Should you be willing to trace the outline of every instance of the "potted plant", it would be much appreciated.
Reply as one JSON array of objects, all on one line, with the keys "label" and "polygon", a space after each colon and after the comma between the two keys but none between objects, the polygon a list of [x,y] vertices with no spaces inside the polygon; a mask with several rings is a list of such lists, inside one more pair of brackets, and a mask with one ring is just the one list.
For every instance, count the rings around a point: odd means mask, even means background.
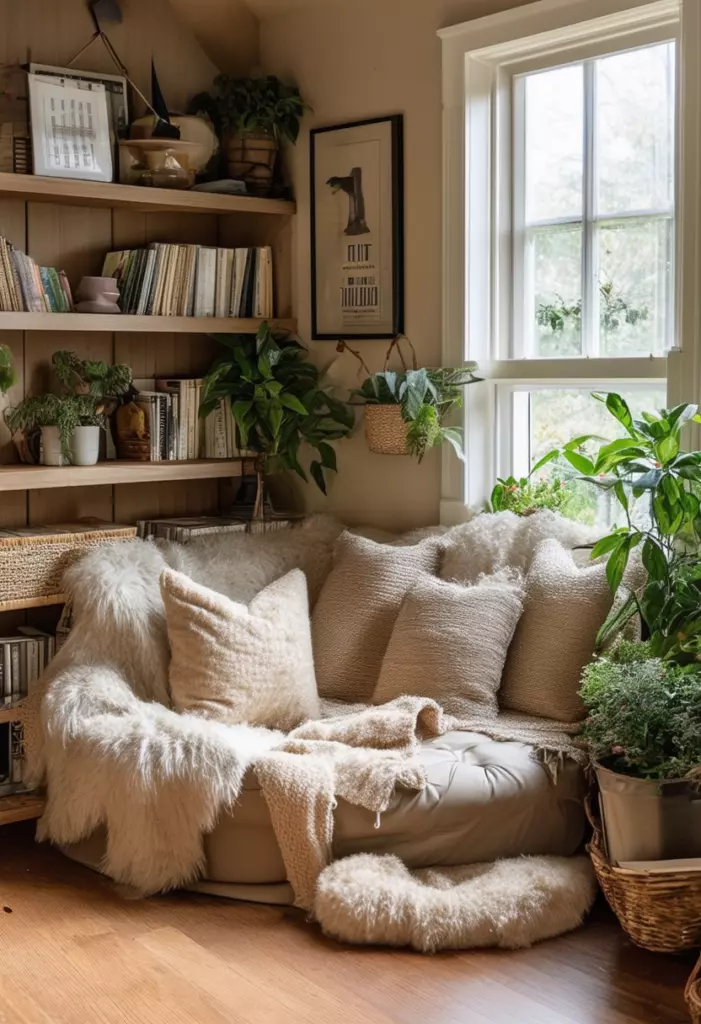
[{"label": "potted plant", "polygon": [[639,613],[647,643],[594,662],[585,672],[582,696],[590,712],[586,730],[599,783],[607,844],[612,860],[650,859],[701,855],[701,533],[701,452],[682,451],[682,428],[690,421],[701,422],[696,405],[682,405],[634,420],[627,403],[617,394],[597,394],[625,434],[590,451],[592,437],[580,437],[547,454],[534,469],[562,457],[591,485],[613,494],[623,520],[593,547],[592,558],[607,556],[606,572],[611,591],[617,592],[632,553],[639,548],[648,579],[639,592],[633,592],[603,626],[598,636],[598,648],[612,642],[630,618]]},{"label": "potted plant", "polygon": [[451,444],[459,457],[463,459],[462,432],[460,428],[445,425],[444,421],[451,411],[461,406],[463,387],[478,380],[474,375],[477,363],[467,363],[463,366],[455,368],[405,368],[400,373],[385,369],[366,378],[361,387],[350,392],[355,397],[361,399],[365,407],[365,432],[370,450],[379,454],[414,455],[421,462],[428,449],[446,442]]},{"label": "potted plant", "polygon": [[286,85],[273,75],[254,78],[236,78],[223,74],[214,79],[214,94],[202,93],[194,97],[190,105],[191,112],[207,114],[222,138],[228,162],[228,172],[231,177],[245,182],[248,190],[252,195],[267,196],[271,191],[276,161],[281,140],[285,139],[294,144],[298,139],[300,119],[308,108],[297,87]]},{"label": "potted plant", "polygon": [[490,512],[510,511],[519,516],[527,517],[543,509],[565,513],[568,496],[565,481],[558,476],[548,477],[532,482],[530,477],[517,478],[510,476],[506,478],[499,478],[491,493],[490,500],[486,503],[485,511]]},{"label": "potted plant", "polygon": [[22,447],[31,450],[30,438],[33,433],[41,431],[43,462],[47,465],[93,465],[98,461],[100,430],[106,428],[107,417],[121,396],[127,393],[131,387],[132,375],[130,368],[122,364],[112,366],[102,361],[81,360],[74,352],[62,350],[53,354],[52,365],[64,393],[60,395],[50,393],[26,397],[16,407],[6,410],[5,420],[12,433],[23,435]]},{"label": "potted plant", "polygon": [[222,399],[230,402],[237,429],[239,447],[254,452],[258,485],[253,518],[262,518],[265,475],[289,469],[306,481],[307,475],[300,462],[300,450],[304,444],[317,452],[318,457],[310,462],[309,473],[322,492],[326,493],[326,472],[337,470],[336,454],[331,442],[347,437],[354,425],[353,411],[331,395],[322,385],[319,369],[306,358],[306,351],[294,338],[276,333],[264,322],[256,335],[218,334],[212,336],[228,351],[220,357],[204,380],[200,417],[205,417],[214,410]]}]

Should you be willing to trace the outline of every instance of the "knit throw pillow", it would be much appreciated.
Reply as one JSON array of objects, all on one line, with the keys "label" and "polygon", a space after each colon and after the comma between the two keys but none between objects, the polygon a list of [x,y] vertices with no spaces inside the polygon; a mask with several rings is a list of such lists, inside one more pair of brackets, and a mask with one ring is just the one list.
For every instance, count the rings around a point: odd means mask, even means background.
[{"label": "knit throw pillow", "polygon": [[345,532],[336,544],[333,569],[327,578],[312,616],[312,636],[319,693],[324,697],[347,701],[368,702],[376,686],[383,658],[404,598],[422,574],[436,572],[439,555],[439,543],[432,538],[410,547],[393,547]]},{"label": "knit throw pillow", "polygon": [[310,718],[319,717],[319,708],[312,652],[306,578],[302,571],[296,568],[261,591],[246,607],[193,581],[177,571],[165,569],[160,577],[171,655],[169,677],[172,701],[176,710],[232,723],[243,723],[287,730]]},{"label": "knit throw pillow", "polygon": [[526,577],[524,610],[509,650],[499,695],[499,703],[504,708],[569,723],[581,720],[585,715],[585,708],[578,694],[582,670],[592,657],[597,633],[611,609],[613,598],[606,579],[606,565],[602,563],[578,569],[569,553],[556,540],[551,539],[540,543]]},{"label": "knit throw pillow", "polygon": [[485,578],[472,586],[465,586],[426,576],[409,592],[402,606],[383,661],[379,680],[372,699],[373,704],[382,704],[404,694],[434,698],[449,714],[464,718],[475,713],[493,715],[498,713],[497,693],[508,649],[522,611],[522,585],[519,576],[502,573]]}]

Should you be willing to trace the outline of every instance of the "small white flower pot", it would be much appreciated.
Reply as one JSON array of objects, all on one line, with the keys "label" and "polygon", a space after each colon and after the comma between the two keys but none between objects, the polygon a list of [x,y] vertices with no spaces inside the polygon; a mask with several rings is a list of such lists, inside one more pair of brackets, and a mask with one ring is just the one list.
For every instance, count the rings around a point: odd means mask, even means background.
[{"label": "small white flower pot", "polygon": [[87,466],[97,464],[99,455],[100,431],[100,426],[80,426],[75,429],[71,437],[70,448],[72,464],[78,466]]},{"label": "small white flower pot", "polygon": [[60,438],[58,427],[55,426],[41,427],[42,449],[42,464],[52,466],[60,466],[67,465],[67,460],[62,454]]}]

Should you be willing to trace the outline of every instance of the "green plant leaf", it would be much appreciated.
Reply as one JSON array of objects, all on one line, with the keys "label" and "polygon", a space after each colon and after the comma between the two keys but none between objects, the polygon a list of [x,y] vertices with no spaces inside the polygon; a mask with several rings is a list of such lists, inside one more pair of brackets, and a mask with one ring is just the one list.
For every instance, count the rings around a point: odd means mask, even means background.
[{"label": "green plant leaf", "polygon": [[656,452],[659,460],[664,466],[676,459],[680,449],[679,437],[675,434],[671,434],[663,439],[656,445]]},{"label": "green plant leaf", "polygon": [[245,449],[248,445],[249,437],[249,429],[248,425],[251,421],[247,418],[253,409],[254,404],[252,400],[246,401],[236,401],[232,403],[232,412],[240,433],[241,446]]},{"label": "green plant leaf", "polygon": [[667,563],[663,552],[660,546],[654,538],[647,536],[643,544],[642,551],[642,561],[650,579],[660,581],[666,579],[667,567]]},{"label": "green plant leaf", "polygon": [[619,587],[628,564],[631,550],[642,540],[640,533],[630,533],[623,536],[622,542],[612,552],[606,564],[606,574],[611,592],[615,594]]},{"label": "green plant leaf", "polygon": [[589,475],[594,473],[594,465],[591,460],[582,454],[572,450],[564,449],[562,453],[565,460],[576,469],[580,474]]},{"label": "green plant leaf", "polygon": [[323,469],[321,463],[315,460],[310,463],[310,473],[317,486],[325,496],[327,493],[327,488]]},{"label": "green plant leaf", "polygon": [[561,456],[558,448],[547,453],[539,460],[535,464],[532,468],[529,475],[531,476],[546,465],[554,461]]},{"label": "green plant leaf", "polygon": [[291,394],[287,393],[283,393],[279,395],[279,400],[281,405],[305,417],[308,415],[308,411],[303,403],[298,398]]},{"label": "green plant leaf", "polygon": [[317,447],[321,459],[321,463],[324,468],[334,471],[337,471],[337,462],[335,450],[330,444],[320,441]]},{"label": "green plant leaf", "polygon": [[593,548],[590,556],[591,560],[598,558],[618,548],[624,539],[624,533],[616,532],[608,535],[598,541]]}]

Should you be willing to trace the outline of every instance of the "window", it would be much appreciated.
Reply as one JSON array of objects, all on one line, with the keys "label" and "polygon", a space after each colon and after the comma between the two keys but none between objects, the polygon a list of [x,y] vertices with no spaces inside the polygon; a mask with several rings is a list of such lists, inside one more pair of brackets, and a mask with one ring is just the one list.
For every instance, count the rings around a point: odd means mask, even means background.
[{"label": "window", "polygon": [[[543,1],[443,31],[445,201],[444,360],[477,359],[486,382],[466,389],[466,467],[444,456],[443,521],[458,521],[465,504],[478,505],[487,497],[497,476],[525,475],[545,449],[578,434],[592,432],[601,417],[609,437],[611,420],[590,392],[618,390],[639,411],[695,398],[701,379],[701,352],[679,351],[681,328],[701,320],[691,275],[701,259],[677,260],[676,252],[695,253],[701,206],[694,198],[690,223],[678,216],[678,180],[689,194],[701,171],[701,145],[685,146],[687,166],[679,168],[679,117],[690,119],[697,102],[682,110],[684,91],[701,94],[701,75],[695,55],[701,33],[701,13],[681,0],[623,0],[613,15],[606,0]],[[700,378],[691,391],[682,365]],[[694,57],[680,70],[679,46]],[[682,2],[688,39],[681,39],[679,25]]]}]

